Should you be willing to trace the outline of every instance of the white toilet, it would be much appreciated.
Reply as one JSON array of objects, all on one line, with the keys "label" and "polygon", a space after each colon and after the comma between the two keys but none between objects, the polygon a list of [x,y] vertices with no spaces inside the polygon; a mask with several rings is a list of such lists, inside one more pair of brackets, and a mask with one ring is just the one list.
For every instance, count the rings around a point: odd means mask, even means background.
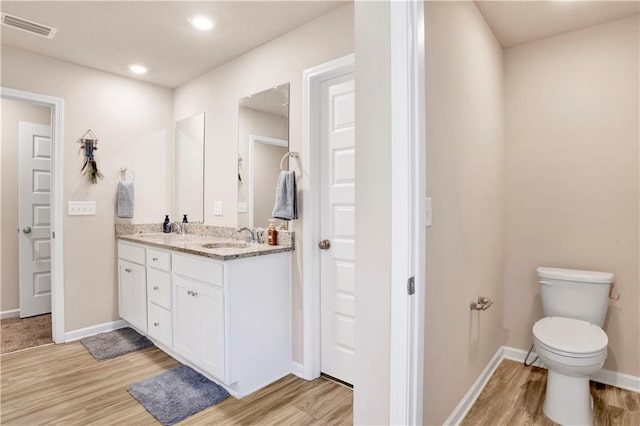
[{"label": "white toilet", "polygon": [[541,295],[544,318],[536,322],[533,329],[535,351],[548,369],[546,392],[543,410],[547,417],[562,425],[593,425],[593,404],[589,389],[589,377],[601,369],[607,356],[608,337],[602,328],[607,310],[610,285],[614,282],[614,275],[610,273],[542,267],[537,267],[537,272],[541,289]]}]

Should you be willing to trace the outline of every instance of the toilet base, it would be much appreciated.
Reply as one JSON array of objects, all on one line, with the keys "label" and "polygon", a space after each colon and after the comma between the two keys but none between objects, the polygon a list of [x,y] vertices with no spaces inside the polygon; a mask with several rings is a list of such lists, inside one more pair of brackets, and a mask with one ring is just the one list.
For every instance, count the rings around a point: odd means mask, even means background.
[{"label": "toilet base", "polygon": [[589,388],[589,377],[581,377],[569,376],[548,370],[545,399],[543,409],[545,415],[555,422],[564,425],[593,425],[593,404]]}]

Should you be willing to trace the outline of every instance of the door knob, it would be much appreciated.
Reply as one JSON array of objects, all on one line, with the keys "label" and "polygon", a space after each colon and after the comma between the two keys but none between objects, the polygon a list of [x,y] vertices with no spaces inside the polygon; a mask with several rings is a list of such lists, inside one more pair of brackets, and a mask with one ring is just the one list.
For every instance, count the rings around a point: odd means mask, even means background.
[{"label": "door knob", "polygon": [[330,241],[325,239],[319,243],[319,248],[322,250],[328,250],[330,247],[331,246]]},{"label": "door knob", "polygon": [[23,230],[23,231],[26,235],[27,234],[31,233],[32,229],[31,228],[27,226],[27,228],[26,226]]}]

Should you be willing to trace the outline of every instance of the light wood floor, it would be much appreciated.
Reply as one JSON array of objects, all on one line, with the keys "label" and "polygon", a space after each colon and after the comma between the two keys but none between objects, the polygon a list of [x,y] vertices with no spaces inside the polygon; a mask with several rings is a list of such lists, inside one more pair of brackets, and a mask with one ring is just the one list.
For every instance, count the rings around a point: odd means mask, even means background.
[{"label": "light wood floor", "polygon": [[[464,425],[525,425],[548,426],[556,424],[545,416],[542,410],[546,387],[546,370],[535,367],[526,367],[521,363],[508,360],[503,360],[462,423]],[[621,425],[636,426],[640,425],[640,394],[614,387],[591,382],[591,393],[594,399],[594,425]]]},{"label": "light wood floor", "polygon": [[[5,355],[0,358],[0,424],[5,425],[28,425],[53,424],[76,425],[99,424],[138,425],[159,424],[127,391],[129,385],[177,365],[176,361],[155,347],[149,348],[110,360],[101,362],[94,360],[79,342],[42,347]],[[316,425],[352,425],[352,390],[322,378],[309,382],[293,376],[287,377],[241,400],[230,397],[224,401],[200,412],[180,423],[186,425],[205,424]]]}]

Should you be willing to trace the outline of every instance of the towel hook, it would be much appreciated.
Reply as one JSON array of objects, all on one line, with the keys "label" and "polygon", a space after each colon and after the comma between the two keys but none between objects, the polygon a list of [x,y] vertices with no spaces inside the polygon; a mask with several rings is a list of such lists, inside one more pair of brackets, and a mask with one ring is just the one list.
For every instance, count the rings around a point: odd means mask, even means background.
[{"label": "towel hook", "polygon": [[284,171],[284,160],[288,157],[295,158],[299,158],[300,155],[299,152],[287,152],[282,158],[280,164],[281,171]]},{"label": "towel hook", "polygon": [[135,181],[135,173],[131,170],[124,167],[123,166],[120,170],[120,181],[124,181],[123,182],[127,180],[127,172],[129,172],[130,173],[132,178],[132,182]]}]

